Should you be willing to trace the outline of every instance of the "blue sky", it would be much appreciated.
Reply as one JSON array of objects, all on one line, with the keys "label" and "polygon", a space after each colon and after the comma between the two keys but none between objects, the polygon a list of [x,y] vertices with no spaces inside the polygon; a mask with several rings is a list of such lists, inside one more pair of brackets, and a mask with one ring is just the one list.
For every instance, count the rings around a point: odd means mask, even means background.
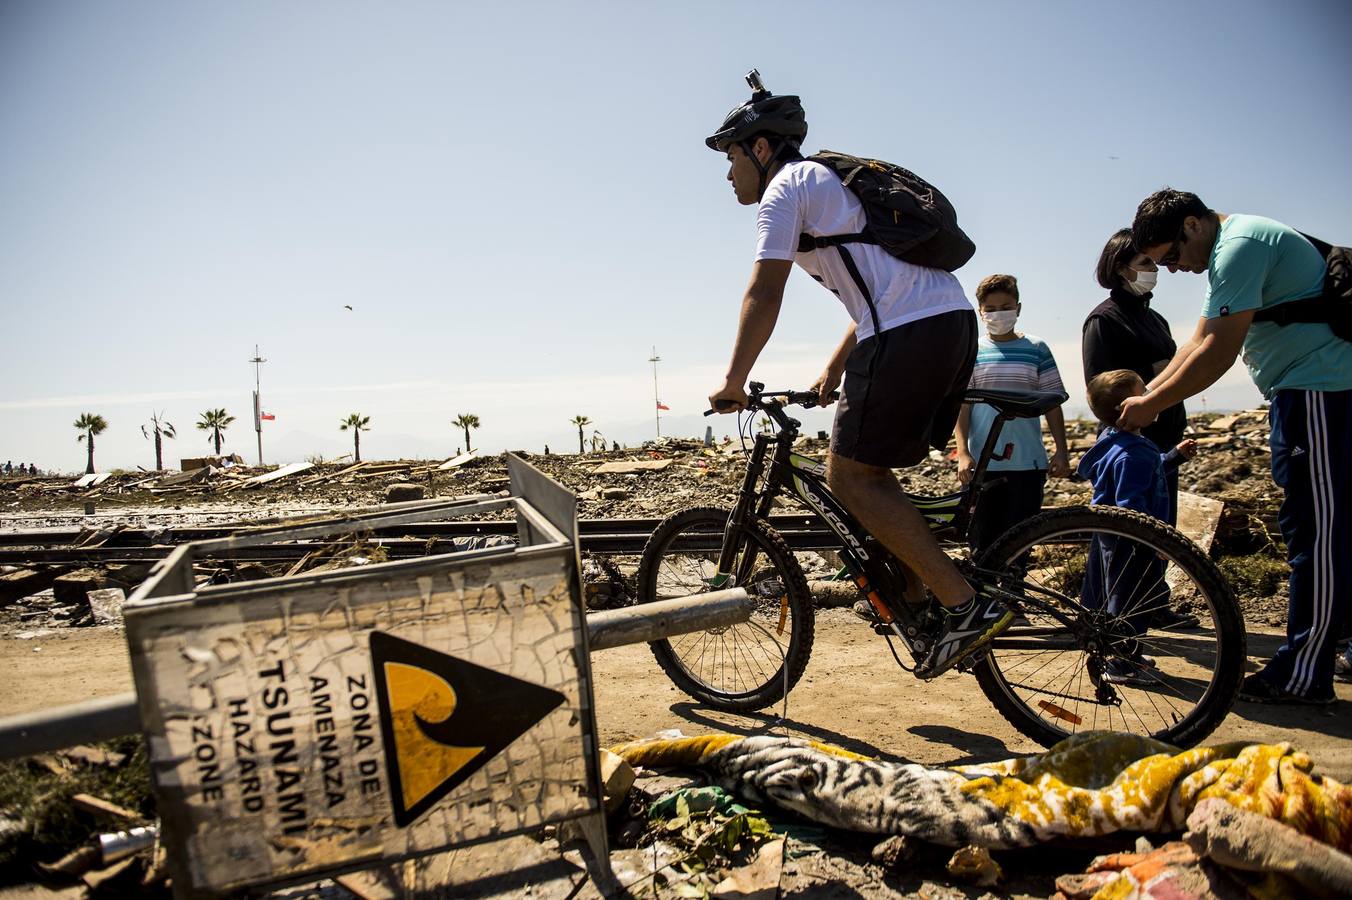
[{"label": "blue sky", "polygon": [[[1219,211],[1266,214],[1338,243],[1352,243],[1348,34],[1352,7],[1343,2],[1269,3],[694,3],[663,5],[623,3],[7,3],[0,5],[0,328],[0,457],[71,471],[84,466],[72,421],[85,410],[111,422],[97,446],[100,469],[154,463],[138,426],[161,410],[182,432],[169,455],[195,455],[208,445],[192,425],[203,408],[224,406],[239,417],[226,444],[253,459],[250,413],[253,345],[261,344],[268,462],[350,450],[337,422],[355,410],[373,419],[362,450],[371,457],[448,455],[464,442],[449,420],[474,411],[484,449],[575,447],[571,416],[586,414],[607,437],[631,443],[652,435],[651,347],[659,350],[665,434],[703,432],[703,399],[723,374],[754,246],[754,211],[735,204],[723,160],[701,141],[747,93],[741,74],[756,65],[773,92],[801,94],[811,126],[806,144],[896,160],[942,187],[979,250],[959,276],[969,293],[990,272],[1017,274],[1025,301],[1020,328],[1050,341],[1080,410],[1078,339],[1083,315],[1104,296],[1091,277],[1100,247],[1146,194],[1166,184],[1196,192]],[[755,373],[773,385],[803,387],[816,377],[848,321],[836,299],[796,272],[776,334]],[[1179,338],[1191,332],[1205,287],[1201,276],[1163,275],[1156,298]],[[1253,406],[1259,398],[1239,368],[1205,395],[1208,409]]]}]

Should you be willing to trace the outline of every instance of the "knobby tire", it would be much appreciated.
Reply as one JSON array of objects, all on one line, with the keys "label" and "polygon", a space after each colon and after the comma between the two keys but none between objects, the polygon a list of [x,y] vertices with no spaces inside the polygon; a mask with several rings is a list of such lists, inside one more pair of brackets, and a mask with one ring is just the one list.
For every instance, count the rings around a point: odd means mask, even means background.
[{"label": "knobby tire", "polygon": [[[1103,729],[1143,734],[1179,747],[1192,746],[1211,733],[1227,715],[1236,699],[1246,656],[1246,638],[1240,609],[1221,572],[1196,545],[1164,522],[1120,508],[1095,506],[1052,510],[1015,525],[976,559],[977,568],[1011,573],[1001,585],[1026,598],[1020,605],[1028,623],[998,637],[973,670],[983,691],[1006,720],[1030,738],[1048,747],[1078,731]],[[1081,604],[1085,583],[1101,585],[1098,595],[1105,589],[1133,591],[1128,609],[1149,610],[1177,601],[1189,602],[1203,626],[1191,631],[1127,629],[1137,642],[1133,651],[1121,636],[1126,620],[1142,622],[1146,615],[1109,616],[1107,604],[1090,610]],[[1097,622],[1091,633],[1113,648],[1108,655],[1118,667],[1140,679],[1139,684],[1113,685],[1118,703],[1096,697],[1104,678],[1103,655],[1069,647],[1071,630],[1051,616],[1050,609],[1084,623]],[[1093,534],[1111,541],[1118,554],[1140,552],[1142,559],[1166,559],[1177,571],[1157,561],[1143,574],[1132,570],[1132,556],[1116,568],[1120,584],[1109,584],[1109,567],[1099,566],[1099,579],[1090,578],[1087,562]],[[1144,652],[1154,658],[1154,665],[1130,662],[1132,652]],[[1086,563],[1077,587],[1076,569]]]},{"label": "knobby tire", "polygon": [[[749,542],[756,554],[748,583],[717,584],[712,577],[717,569],[718,548],[730,511],[712,507],[696,507],[673,514],[660,523],[644,547],[638,575],[639,603],[733,587],[744,587],[757,606],[751,620],[770,632],[771,637],[748,623],[651,642],[650,646],[656,660],[675,685],[696,700],[722,710],[742,712],[766,708],[785,697],[785,667],[789,691],[801,679],[810,657],[814,636],[814,614],[812,598],[804,572],[782,537],[761,520],[744,524],[737,559],[741,564]],[[682,550],[678,543],[698,537],[713,550]],[[785,627],[782,639],[778,633],[782,620]]]}]

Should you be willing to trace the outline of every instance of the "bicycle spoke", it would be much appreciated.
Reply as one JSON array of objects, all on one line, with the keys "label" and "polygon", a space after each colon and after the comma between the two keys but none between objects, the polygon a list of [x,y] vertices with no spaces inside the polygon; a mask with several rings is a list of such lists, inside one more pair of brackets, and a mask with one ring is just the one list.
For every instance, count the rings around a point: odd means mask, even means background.
[{"label": "bicycle spoke", "polygon": [[[1193,741],[1215,727],[1237,687],[1243,660],[1243,632],[1234,601],[1216,567],[1169,529],[1134,514],[1112,511],[1066,509],[1043,514],[1001,539],[997,553],[985,553],[978,562],[979,571],[1022,599],[1014,603],[1028,618],[1031,626],[1012,629],[996,640],[976,672],[986,692],[1011,722],[1046,743],[1087,728],[1117,728],[1178,743]],[[1151,630],[1156,615],[1180,603],[1198,612],[1200,626],[1187,633]],[[1057,626],[1042,607],[1059,612]]]}]

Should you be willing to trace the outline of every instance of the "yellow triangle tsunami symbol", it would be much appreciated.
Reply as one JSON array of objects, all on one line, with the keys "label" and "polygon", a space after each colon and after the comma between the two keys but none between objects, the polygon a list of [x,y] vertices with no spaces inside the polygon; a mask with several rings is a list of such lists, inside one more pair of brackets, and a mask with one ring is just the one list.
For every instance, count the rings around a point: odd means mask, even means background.
[{"label": "yellow triangle tsunami symbol", "polygon": [[371,632],[370,644],[395,824],[402,828],[413,822],[456,787],[567,700],[563,694],[381,632]]},{"label": "yellow triangle tsunami symbol", "polygon": [[385,662],[383,667],[390,708],[395,754],[400,763],[402,803],[405,809],[411,809],[483,751],[484,747],[459,747],[443,745],[428,738],[419,727],[419,721],[435,724],[448,721],[455,712],[456,700],[454,689],[442,678],[426,670],[405,663]]}]

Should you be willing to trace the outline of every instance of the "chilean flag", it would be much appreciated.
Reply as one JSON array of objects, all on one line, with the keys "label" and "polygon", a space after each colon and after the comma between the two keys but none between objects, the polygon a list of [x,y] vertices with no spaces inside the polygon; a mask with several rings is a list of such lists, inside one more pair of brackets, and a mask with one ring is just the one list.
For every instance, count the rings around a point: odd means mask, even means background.
[{"label": "chilean flag", "polygon": [[664,411],[670,411],[670,408],[662,403],[659,399],[656,403],[656,409]]},{"label": "chilean flag", "polygon": [[261,412],[259,418],[264,421],[275,421],[276,415],[264,412]]}]

